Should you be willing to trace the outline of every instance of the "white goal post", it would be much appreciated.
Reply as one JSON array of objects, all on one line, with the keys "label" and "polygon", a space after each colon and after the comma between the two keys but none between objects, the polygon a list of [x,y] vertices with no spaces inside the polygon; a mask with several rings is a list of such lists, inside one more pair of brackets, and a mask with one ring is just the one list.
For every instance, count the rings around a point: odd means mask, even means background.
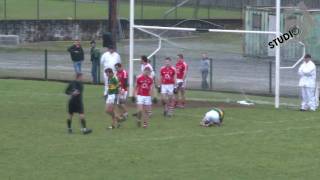
[{"label": "white goal post", "polygon": [[[280,29],[280,12],[281,0],[276,0],[276,31],[257,31],[235,30],[212,29],[183,28],[177,27],[146,26],[140,25],[135,25],[135,0],[130,0],[130,30],[129,37],[130,35],[129,52],[129,95],[133,97],[134,71],[134,61],[138,59],[134,59],[134,32],[136,28],[150,34],[152,34],[146,30],[148,29],[159,30],[165,30],[188,31],[198,31],[205,32],[226,33],[241,33],[264,34],[269,34],[276,35],[278,38],[281,34]],[[275,50],[275,108],[279,108],[280,102],[280,48],[278,45]],[[152,53],[151,56],[155,55],[156,51],[157,53],[161,47],[161,37],[157,37],[159,38],[159,48]]]}]

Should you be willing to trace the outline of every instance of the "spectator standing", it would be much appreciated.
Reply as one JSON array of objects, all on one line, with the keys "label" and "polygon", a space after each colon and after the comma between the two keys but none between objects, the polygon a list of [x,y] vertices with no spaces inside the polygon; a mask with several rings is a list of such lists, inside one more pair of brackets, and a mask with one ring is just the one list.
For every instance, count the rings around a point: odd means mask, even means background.
[{"label": "spectator standing", "polygon": [[92,81],[94,84],[98,84],[98,76],[100,72],[99,69],[100,58],[101,54],[100,55],[100,50],[96,48],[96,43],[93,39],[90,43],[91,47],[90,51],[91,57],[92,67],[91,71],[92,77]]},{"label": "spectator standing", "polygon": [[75,72],[77,74],[81,73],[81,69],[82,63],[84,60],[84,52],[80,42],[80,40],[75,40],[74,44],[67,49],[71,56],[71,60],[72,59]]},{"label": "spectator standing", "polygon": [[311,55],[307,54],[306,53],[304,60],[304,61],[300,66],[298,73],[300,77],[299,84],[299,86],[301,90],[301,97],[302,99],[301,106],[300,110],[303,111],[312,110],[310,111],[315,111],[317,107],[316,100],[315,90],[316,88],[316,67],[314,63],[313,63],[311,59]]},{"label": "spectator standing", "polygon": [[209,86],[207,80],[207,79],[209,72],[210,59],[209,59],[207,54],[205,52],[202,56],[202,57],[200,65],[201,76],[202,78],[201,88],[205,90],[206,88],[207,90]]},{"label": "spectator standing", "polygon": [[[113,47],[109,47],[107,51],[102,55],[101,60],[101,64],[104,70],[104,71],[109,68],[112,69],[113,72],[116,73],[116,69],[115,65],[118,63],[121,63],[121,59],[119,54],[117,53]],[[104,94],[106,97],[108,90],[108,76],[104,72],[104,76],[105,86]]]}]

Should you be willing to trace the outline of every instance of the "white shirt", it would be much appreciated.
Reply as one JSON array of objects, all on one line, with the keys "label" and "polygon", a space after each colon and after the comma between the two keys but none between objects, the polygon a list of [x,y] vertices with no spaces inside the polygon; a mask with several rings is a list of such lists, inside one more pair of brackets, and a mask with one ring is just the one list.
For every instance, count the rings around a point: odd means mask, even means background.
[{"label": "white shirt", "polygon": [[310,60],[308,63],[304,62],[300,65],[300,67],[298,71],[298,73],[300,77],[299,86],[302,87],[308,87],[315,88],[316,84],[316,67],[314,63]]},{"label": "white shirt", "polygon": [[104,69],[111,68],[114,72],[116,71],[115,66],[115,64],[120,63],[121,63],[121,59],[119,54],[116,52],[111,53],[108,51],[104,53],[101,58],[101,65],[103,65]]},{"label": "white shirt", "polygon": [[153,78],[155,75],[152,65],[149,63],[145,64],[141,64],[141,72],[142,74],[144,70],[147,66],[148,67],[151,69],[151,74],[149,75]]},{"label": "white shirt", "polygon": [[204,120],[208,121],[212,123],[220,123],[220,116],[218,112],[214,110],[210,110],[212,111],[207,112],[205,116]]}]

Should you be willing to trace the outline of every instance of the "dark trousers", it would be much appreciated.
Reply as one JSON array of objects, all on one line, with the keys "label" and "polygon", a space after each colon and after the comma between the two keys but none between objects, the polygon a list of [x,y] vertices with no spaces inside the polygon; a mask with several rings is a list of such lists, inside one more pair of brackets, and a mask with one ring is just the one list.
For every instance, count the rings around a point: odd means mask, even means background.
[{"label": "dark trousers", "polygon": [[209,85],[208,84],[207,79],[209,72],[210,71],[204,70],[206,71],[201,71],[202,77],[202,81],[201,85],[202,89],[208,89]]},{"label": "dark trousers", "polygon": [[98,84],[99,79],[98,81],[99,66],[99,62],[97,62],[93,61],[92,64],[91,73],[92,77],[92,81],[94,84]]}]

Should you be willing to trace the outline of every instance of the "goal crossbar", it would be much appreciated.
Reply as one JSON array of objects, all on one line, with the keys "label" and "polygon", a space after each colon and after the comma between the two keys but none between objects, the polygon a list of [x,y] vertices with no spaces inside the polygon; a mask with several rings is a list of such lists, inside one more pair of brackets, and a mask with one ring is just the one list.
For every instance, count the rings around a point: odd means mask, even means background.
[{"label": "goal crossbar", "polygon": [[201,32],[212,32],[229,33],[241,33],[262,34],[277,34],[276,32],[272,31],[256,31],[238,30],[234,30],[216,29],[209,29],[191,28],[177,27],[173,27],[155,26],[150,26],[138,25],[134,25],[134,28],[143,29],[161,30],[165,30],[180,31]]}]

